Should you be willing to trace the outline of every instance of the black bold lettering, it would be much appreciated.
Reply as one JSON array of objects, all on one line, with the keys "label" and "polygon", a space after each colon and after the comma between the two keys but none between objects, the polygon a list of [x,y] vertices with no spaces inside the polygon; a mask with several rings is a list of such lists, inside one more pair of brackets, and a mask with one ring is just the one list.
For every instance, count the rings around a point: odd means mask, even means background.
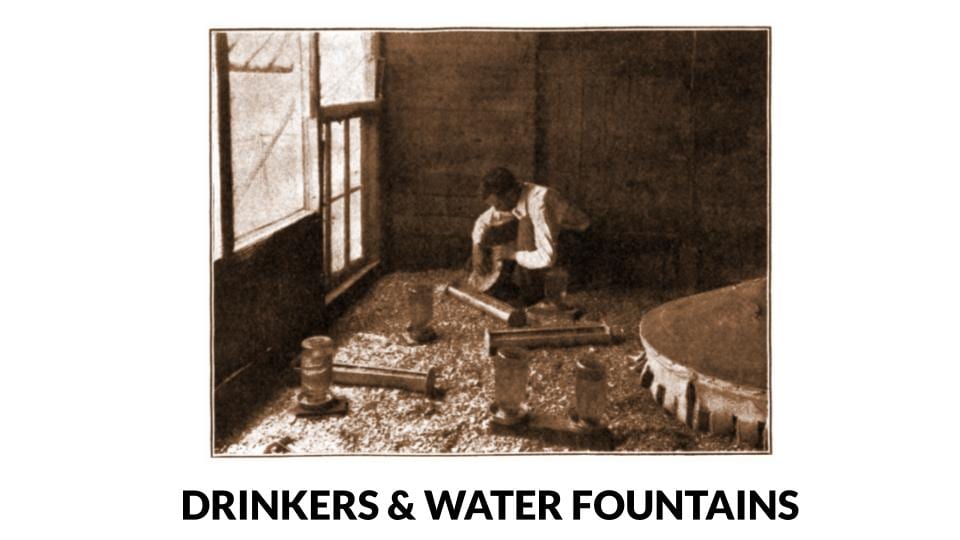
[{"label": "black bold lettering", "polygon": [[588,497],[592,495],[592,491],[586,490],[575,490],[573,493],[574,498],[573,519],[578,521],[580,518],[580,510],[583,508],[589,508],[591,503],[584,503],[580,500],[582,496],[588,496]]},{"label": "black bold lettering", "polygon": [[235,517],[230,508],[233,502],[233,495],[228,491],[215,490],[212,492],[213,498],[212,502],[213,518],[215,520],[220,520],[220,514],[222,511],[228,520],[235,520]]},{"label": "black bold lettering", "polygon": [[503,490],[491,490],[490,495],[496,498],[497,502],[497,519],[502,520],[506,519],[505,510],[505,501],[507,497],[513,495],[513,491]]},{"label": "black bold lettering", "polygon": [[461,490],[457,492],[457,497],[455,505],[452,501],[449,493],[445,490],[441,491],[438,500],[434,500],[432,491],[427,490],[425,493],[432,519],[437,520],[445,512],[449,515],[450,519],[459,519],[460,512],[465,495],[465,491]]},{"label": "black bold lettering", "polygon": [[467,511],[465,512],[464,519],[468,520],[472,519],[475,513],[482,513],[487,520],[492,520],[492,516],[482,491],[474,491],[474,493]]},{"label": "black bold lettering", "polygon": [[765,502],[761,495],[751,489],[750,494],[750,503],[749,520],[756,520],[757,508],[758,506],[769,519],[776,519],[776,492],[772,490],[769,491],[768,500]]},{"label": "black bold lettering", "polygon": [[653,493],[649,490],[644,490],[644,508],[643,512],[639,513],[636,512],[635,494],[633,490],[629,490],[627,494],[627,512],[630,517],[635,520],[646,520],[651,514],[653,506]]},{"label": "black bold lettering", "polygon": [[284,490],[282,500],[282,519],[288,520],[290,515],[290,510],[294,511],[299,519],[304,520],[308,519],[300,506],[300,500],[306,495],[306,491],[298,491],[295,496],[291,500],[289,491]]},{"label": "black bold lettering", "polygon": [[547,510],[549,511],[553,519],[563,520],[556,507],[560,504],[560,497],[557,492],[550,490],[544,490],[539,492],[539,519],[544,521]]},{"label": "black bold lettering", "polygon": [[779,501],[781,506],[790,510],[790,513],[780,512],[779,516],[780,519],[791,520],[796,518],[799,510],[797,505],[789,499],[797,497],[798,493],[792,490],[783,491],[779,496]]},{"label": "black bold lettering", "polygon": [[526,500],[526,497],[531,497],[535,495],[535,491],[527,490],[518,490],[516,493],[516,520],[532,520],[536,519],[536,515],[533,513],[525,513],[525,509],[533,507],[533,503]]},{"label": "black bold lettering", "polygon": [[371,520],[377,517],[378,513],[378,507],[374,500],[377,496],[377,492],[372,490],[366,490],[360,493],[359,501],[360,505],[367,509],[367,512],[362,512],[358,514],[359,518],[365,520]]},{"label": "black bold lettering", "polygon": [[[195,520],[203,518],[209,510],[210,505],[207,497],[203,492],[191,490],[183,490],[183,520]],[[201,506],[199,513],[190,513],[191,503],[191,499],[196,498],[200,500]]]},{"label": "black bold lettering", "polygon": [[268,502],[259,491],[253,491],[252,496],[252,519],[259,519],[259,514],[261,510],[268,515],[271,519],[276,520],[277,518],[277,490],[270,490],[270,501]]},{"label": "black bold lettering", "polygon": [[702,490],[689,490],[684,493],[688,496],[692,497],[693,503],[693,519],[696,520],[702,519],[700,517],[700,506],[701,498],[707,495],[709,492]]},{"label": "black bold lettering", "polygon": [[[594,508],[596,514],[603,519],[608,520],[612,520],[617,518],[622,514],[624,506],[624,500],[618,492],[611,490],[606,490],[599,493],[595,499]],[[615,501],[615,511],[611,513],[607,513],[603,508],[603,500],[606,498],[613,498]]]},{"label": "black bold lettering", "polygon": [[357,520],[352,508],[355,498],[352,492],[338,490],[334,492],[333,510],[334,508],[334,519],[339,520],[340,518],[340,513],[342,512],[351,520]]},{"label": "black bold lettering", "polygon": [[662,521],[664,514],[663,509],[664,507],[668,508],[675,519],[681,520],[683,516],[682,507],[682,491],[676,490],[675,499],[672,503],[664,492],[657,490],[657,519]]},{"label": "black bold lettering", "polygon": [[316,520],[330,520],[330,514],[321,511],[327,507],[327,501],[324,499],[329,496],[330,492],[327,490],[313,490],[310,492],[311,498],[311,519]]},{"label": "black bold lettering", "polygon": [[730,510],[728,502],[723,491],[717,491],[712,501],[707,513],[706,520],[712,520],[715,513],[722,513],[726,516],[728,520],[733,520],[734,518],[733,512]]}]

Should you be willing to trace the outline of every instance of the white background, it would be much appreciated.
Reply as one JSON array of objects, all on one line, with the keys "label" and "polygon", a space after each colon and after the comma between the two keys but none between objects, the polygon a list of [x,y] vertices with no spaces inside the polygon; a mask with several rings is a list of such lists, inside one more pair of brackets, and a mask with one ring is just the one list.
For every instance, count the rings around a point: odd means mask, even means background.
[{"label": "white background", "polygon": [[[12,4],[4,8],[0,96],[2,263],[2,459],[0,527],[5,538],[74,536],[211,538],[320,537],[463,537],[627,534],[631,537],[790,538],[823,535],[946,537],[955,534],[957,323],[958,140],[957,19],[941,3],[796,3],[794,8],[773,9],[765,2],[725,5],[670,2],[668,8],[594,0],[570,6],[521,7],[520,2],[420,3],[323,2],[121,3]],[[774,453],[770,456],[716,456],[219,459],[209,458],[208,157],[208,27],[512,26],[674,25],[768,25],[773,27],[773,129],[772,312]],[[417,522],[181,522],[182,489],[365,489],[387,492],[396,489],[554,489],[566,495],[573,489],[792,489],[798,491],[799,516],[795,521],[430,522],[422,510]]]}]

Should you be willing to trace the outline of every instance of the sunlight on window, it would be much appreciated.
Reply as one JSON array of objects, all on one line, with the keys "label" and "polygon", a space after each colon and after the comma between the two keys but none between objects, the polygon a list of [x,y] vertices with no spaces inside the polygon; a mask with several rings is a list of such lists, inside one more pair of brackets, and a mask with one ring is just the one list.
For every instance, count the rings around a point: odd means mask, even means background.
[{"label": "sunlight on window", "polygon": [[345,232],[344,205],[344,199],[341,198],[331,204],[331,236],[330,241],[331,271],[336,272],[344,268],[345,264],[345,244],[344,240]]},{"label": "sunlight on window", "polygon": [[362,150],[361,137],[361,118],[350,118],[349,135],[350,136],[349,147],[350,189],[361,186],[361,176],[362,172],[361,163]]},{"label": "sunlight on window", "polygon": [[234,191],[235,233],[238,237],[279,220],[303,208],[305,199],[305,185],[302,152],[303,142],[302,122],[303,104],[301,77],[300,36],[295,33],[234,33],[229,36],[231,46],[230,57],[231,127]]},{"label": "sunlight on window", "polygon": [[372,33],[356,31],[326,31],[320,33],[321,75],[321,106],[364,101],[371,101],[375,99],[376,62],[372,49]]}]

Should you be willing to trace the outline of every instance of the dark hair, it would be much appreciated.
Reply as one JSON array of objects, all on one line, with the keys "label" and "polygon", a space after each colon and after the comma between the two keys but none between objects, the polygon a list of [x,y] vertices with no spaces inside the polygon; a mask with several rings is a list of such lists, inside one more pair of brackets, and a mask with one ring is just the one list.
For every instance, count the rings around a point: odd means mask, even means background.
[{"label": "dark hair", "polygon": [[491,195],[504,196],[519,188],[520,186],[513,174],[507,169],[503,167],[498,167],[489,171],[483,178],[482,182],[481,197],[485,199]]}]

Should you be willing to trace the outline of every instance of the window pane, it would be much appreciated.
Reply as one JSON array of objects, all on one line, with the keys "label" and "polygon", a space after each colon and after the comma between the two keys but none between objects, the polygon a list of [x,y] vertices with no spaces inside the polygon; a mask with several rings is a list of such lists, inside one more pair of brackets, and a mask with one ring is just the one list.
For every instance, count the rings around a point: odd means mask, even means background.
[{"label": "window pane", "polygon": [[372,33],[356,31],[320,31],[321,79],[321,106],[336,104],[375,100],[375,85],[376,65],[372,50]]},{"label": "window pane", "polygon": [[362,220],[363,210],[361,192],[362,191],[358,190],[351,193],[350,200],[350,261],[352,262],[361,258],[363,254],[362,243]]},{"label": "window pane", "polygon": [[269,33],[246,32],[230,34],[230,81],[232,156],[234,176],[235,235],[239,236],[283,218],[304,207],[305,191],[302,145],[302,108],[300,52],[299,36],[295,33]]},{"label": "window pane", "polygon": [[305,146],[305,169],[309,172],[306,176],[307,204],[308,209],[315,210],[319,208],[319,200],[321,187],[321,173],[319,169],[320,160],[317,158],[320,145],[317,134],[318,132],[317,126],[315,121],[311,119],[305,119],[306,128],[303,130],[307,139]]},{"label": "window pane", "polygon": [[362,172],[361,163],[362,146],[361,141],[361,118],[350,118],[349,135],[350,139],[349,143],[350,177],[350,187],[353,188],[361,185],[361,176]]},{"label": "window pane", "polygon": [[331,236],[330,240],[331,266],[331,271],[336,272],[342,269],[345,264],[345,246],[344,237],[345,233],[344,206],[344,199],[342,198],[332,203],[330,215],[331,219]]},{"label": "window pane", "polygon": [[344,147],[343,126],[343,122],[332,122],[330,125],[330,186],[329,196],[331,199],[338,196],[343,193],[344,181]]}]

